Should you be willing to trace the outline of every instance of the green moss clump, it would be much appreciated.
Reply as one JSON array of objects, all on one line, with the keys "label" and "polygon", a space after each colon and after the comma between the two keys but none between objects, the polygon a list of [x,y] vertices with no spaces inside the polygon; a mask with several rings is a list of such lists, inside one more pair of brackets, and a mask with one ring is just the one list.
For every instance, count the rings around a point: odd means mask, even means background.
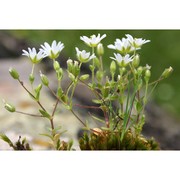
[{"label": "green moss clump", "polygon": [[115,132],[110,132],[102,130],[101,133],[96,133],[92,132],[88,135],[87,133],[84,133],[83,138],[82,136],[79,140],[79,145],[81,150],[160,150],[159,144],[152,138],[151,139],[147,139],[141,135],[134,135],[130,130],[125,133],[122,142],[120,139],[121,135],[121,131]]}]

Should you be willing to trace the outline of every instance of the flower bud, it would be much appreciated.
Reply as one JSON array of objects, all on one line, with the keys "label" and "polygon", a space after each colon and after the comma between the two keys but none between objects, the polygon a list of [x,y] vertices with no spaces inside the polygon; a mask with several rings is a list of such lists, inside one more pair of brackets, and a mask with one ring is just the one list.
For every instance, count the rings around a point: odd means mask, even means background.
[{"label": "flower bud", "polygon": [[48,76],[43,75],[45,74],[40,73],[41,80],[43,84],[43,85],[48,86],[49,85],[49,81],[47,77]]},{"label": "flower bud", "polygon": [[97,53],[100,57],[101,56],[104,54],[104,48],[102,43],[99,43],[97,46]]},{"label": "flower bud", "polygon": [[58,61],[54,61],[53,65],[55,70],[56,70],[56,71],[60,69],[60,66]]},{"label": "flower bud", "polygon": [[98,81],[101,81],[103,77],[103,72],[101,71],[97,71],[96,73],[96,77]]},{"label": "flower bud", "polygon": [[61,67],[60,69],[56,71],[56,73],[58,80],[61,80],[63,77],[63,69]]},{"label": "flower bud", "polygon": [[69,72],[72,72],[73,66],[73,61],[70,59],[68,59],[67,62],[67,68]]},{"label": "flower bud", "polygon": [[29,76],[29,80],[31,84],[34,82],[35,78],[33,74],[30,74]]},{"label": "flower bud", "polygon": [[81,80],[83,81],[88,79],[89,78],[89,74],[85,74],[81,76],[80,79]]},{"label": "flower bud", "polygon": [[71,73],[67,74],[69,75],[70,80],[74,82],[75,80],[75,76]]},{"label": "flower bud", "polygon": [[16,110],[14,106],[10,104],[5,102],[5,100],[3,100],[5,109],[9,111],[10,112],[15,112]]},{"label": "flower bud", "polygon": [[118,75],[117,80],[120,81],[121,79],[121,75]]},{"label": "flower bud", "polygon": [[115,61],[112,61],[110,65],[110,71],[113,75],[115,73],[116,69],[116,65]]},{"label": "flower bud", "polygon": [[173,69],[171,66],[170,67],[165,69],[161,76],[162,78],[166,78],[172,73]]},{"label": "flower bud", "polygon": [[146,82],[148,82],[151,76],[151,72],[148,68],[145,72],[145,74],[144,78]]},{"label": "flower bud", "polygon": [[15,69],[11,68],[9,70],[10,75],[15,79],[19,79],[19,75],[17,71]]},{"label": "flower bud", "polygon": [[138,54],[134,57],[134,58],[132,62],[132,63],[135,68],[138,67],[138,66],[140,62],[140,58]]},{"label": "flower bud", "polygon": [[138,66],[137,73],[139,75],[141,75],[143,71],[143,69],[141,65],[139,68]]},{"label": "flower bud", "polygon": [[126,72],[126,68],[125,67],[121,67],[119,70],[121,76]]},{"label": "flower bud", "polygon": [[100,61],[97,57],[95,58],[94,59],[94,66],[98,68],[100,68],[101,64],[100,66]]}]

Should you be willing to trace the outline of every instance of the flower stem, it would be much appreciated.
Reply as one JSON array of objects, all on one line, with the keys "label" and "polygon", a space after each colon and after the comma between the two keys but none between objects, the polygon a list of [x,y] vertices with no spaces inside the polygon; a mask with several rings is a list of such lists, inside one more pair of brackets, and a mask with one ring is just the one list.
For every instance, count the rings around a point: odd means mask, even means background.
[{"label": "flower stem", "polygon": [[36,117],[45,117],[41,115],[39,115],[28,113],[23,112],[19,111],[14,111],[17,113],[26,115]]},{"label": "flower stem", "polygon": [[72,107],[70,110],[75,117],[82,123],[85,128],[86,126],[86,125],[79,117],[73,110]]},{"label": "flower stem", "polygon": [[[92,70],[92,84],[94,84],[94,81],[95,77],[94,79],[95,74],[94,69],[95,71],[95,64],[94,59],[93,57],[93,62],[92,67],[93,65]],[[92,54],[94,54],[94,47],[92,47]]]}]

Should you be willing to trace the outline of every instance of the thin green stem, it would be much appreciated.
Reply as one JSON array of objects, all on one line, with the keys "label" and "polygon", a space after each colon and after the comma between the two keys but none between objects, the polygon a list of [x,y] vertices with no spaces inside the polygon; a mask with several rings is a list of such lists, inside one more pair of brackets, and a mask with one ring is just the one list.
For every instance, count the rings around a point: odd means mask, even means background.
[{"label": "thin green stem", "polygon": [[36,117],[45,117],[43,115],[39,115],[28,113],[23,112],[19,111],[14,111],[17,113],[26,115]]},{"label": "thin green stem", "polygon": [[100,68],[103,73],[103,65],[102,56],[99,56],[100,64]]},{"label": "thin green stem", "polygon": [[[94,84],[95,74],[94,70],[95,72],[95,66],[94,57],[92,61],[93,61],[92,67],[93,65],[92,70],[92,84]],[[94,54],[94,47],[92,47],[92,54]]]},{"label": "thin green stem", "polygon": [[81,122],[81,125],[82,123],[85,128],[86,126],[86,125],[80,118],[73,110],[72,107],[70,110],[75,117]]},{"label": "thin green stem", "polygon": [[[23,88],[24,88],[27,93],[35,99],[36,99],[34,95],[24,86],[23,82],[19,79],[18,80],[18,81]],[[40,102],[39,100],[36,100],[37,104],[40,106],[43,111],[48,112],[46,110]],[[53,121],[51,118],[50,120],[52,131],[54,128]]]},{"label": "thin green stem", "polygon": [[31,74],[34,75],[34,71],[35,65],[33,62],[32,67]]}]

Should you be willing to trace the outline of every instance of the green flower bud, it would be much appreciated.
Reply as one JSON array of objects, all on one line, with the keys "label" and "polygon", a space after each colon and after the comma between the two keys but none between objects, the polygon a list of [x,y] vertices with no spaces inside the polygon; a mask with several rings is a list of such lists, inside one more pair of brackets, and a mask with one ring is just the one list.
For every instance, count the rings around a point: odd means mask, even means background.
[{"label": "green flower bud", "polygon": [[54,61],[53,65],[55,70],[56,70],[56,71],[60,69],[60,65],[58,61]]},{"label": "green flower bud", "polygon": [[75,81],[75,76],[71,73],[68,74],[71,81]]},{"label": "green flower bud", "polygon": [[75,76],[76,77],[79,75],[80,71],[79,65],[78,61],[74,61],[74,68],[73,73]]},{"label": "green flower bud", "polygon": [[63,77],[63,69],[61,67],[60,69],[56,71],[56,73],[58,80],[61,80]]},{"label": "green flower bud", "polygon": [[146,82],[148,82],[151,76],[151,72],[148,68],[145,72],[145,74],[144,78]]},{"label": "green flower bud", "polygon": [[122,80],[121,79],[121,75],[118,75],[117,78],[118,81]]},{"label": "green flower bud", "polygon": [[73,61],[70,59],[68,59],[67,62],[67,68],[69,72],[72,72],[73,66]]},{"label": "green flower bud", "polygon": [[134,57],[134,58],[132,62],[132,63],[135,68],[139,66],[140,60],[140,58],[138,54]]},{"label": "green flower bud", "polygon": [[170,67],[165,69],[161,76],[163,78],[167,78],[173,71],[173,69],[170,65]]},{"label": "green flower bud", "polygon": [[43,85],[48,86],[49,85],[49,81],[47,77],[48,76],[43,75],[45,74],[40,73],[41,81],[43,84]]},{"label": "green flower bud", "polygon": [[94,58],[94,65],[98,68],[100,68],[101,64],[100,66],[100,60],[98,58]]},{"label": "green flower bud", "polygon": [[85,74],[81,76],[80,79],[81,80],[83,81],[88,79],[89,78],[89,74]]},{"label": "green flower bud", "polygon": [[119,71],[121,76],[126,72],[126,68],[125,67],[121,67],[120,69],[119,67]]},{"label": "green flower bud", "polygon": [[96,77],[98,81],[101,81],[103,77],[103,72],[101,71],[97,71],[96,73]]},{"label": "green flower bud", "polygon": [[102,43],[99,43],[97,46],[97,53],[100,57],[101,56],[104,54],[104,48]]},{"label": "green flower bud", "polygon": [[139,68],[138,66],[137,73],[139,75],[141,75],[143,71],[143,69],[141,65]]},{"label": "green flower bud", "polygon": [[10,104],[5,102],[5,100],[3,100],[5,109],[9,111],[10,112],[15,112],[16,110],[14,106]]},{"label": "green flower bud", "polygon": [[110,65],[110,71],[113,75],[115,73],[116,69],[116,65],[115,61],[112,61]]},{"label": "green flower bud", "polygon": [[29,76],[29,80],[31,84],[34,82],[35,78],[33,74],[30,74]]},{"label": "green flower bud", "polygon": [[19,75],[17,71],[15,69],[11,68],[9,70],[10,75],[15,79],[19,79]]}]

